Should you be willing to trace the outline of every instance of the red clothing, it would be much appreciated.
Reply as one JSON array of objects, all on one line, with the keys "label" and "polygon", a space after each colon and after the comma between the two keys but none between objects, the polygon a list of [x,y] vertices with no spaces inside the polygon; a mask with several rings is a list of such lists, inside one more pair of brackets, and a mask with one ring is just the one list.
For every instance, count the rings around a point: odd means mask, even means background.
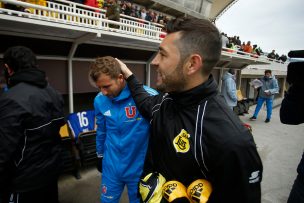
[{"label": "red clothing", "polygon": [[84,3],[85,5],[93,7],[98,8],[98,2],[95,0],[85,0]]}]

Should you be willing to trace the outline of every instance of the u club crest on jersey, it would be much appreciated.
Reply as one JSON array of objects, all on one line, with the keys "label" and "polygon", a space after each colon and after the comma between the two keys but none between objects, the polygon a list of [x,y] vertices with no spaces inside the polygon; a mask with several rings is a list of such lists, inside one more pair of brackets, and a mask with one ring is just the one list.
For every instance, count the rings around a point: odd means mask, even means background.
[{"label": "u club crest on jersey", "polygon": [[136,115],[136,106],[127,106],[129,107],[125,107],[125,113],[127,118],[134,118]]},{"label": "u club crest on jersey", "polygon": [[190,147],[190,143],[189,141],[190,135],[186,130],[182,129],[180,133],[174,138],[173,143],[174,147],[177,153],[178,152],[185,153],[189,151]]}]

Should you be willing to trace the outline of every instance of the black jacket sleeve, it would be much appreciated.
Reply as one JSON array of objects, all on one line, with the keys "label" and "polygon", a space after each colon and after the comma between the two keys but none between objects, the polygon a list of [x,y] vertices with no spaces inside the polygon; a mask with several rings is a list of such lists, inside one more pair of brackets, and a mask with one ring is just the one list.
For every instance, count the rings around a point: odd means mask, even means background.
[{"label": "black jacket sleeve", "polygon": [[291,86],[288,91],[288,92],[285,93],[285,96],[282,102],[280,110],[280,119],[283,124],[287,124],[296,125],[303,123],[304,123],[304,95],[301,93],[303,89],[303,87],[293,86]]},{"label": "black jacket sleeve", "polygon": [[262,162],[259,155],[252,135],[247,128],[244,127],[237,116],[225,106],[223,99],[215,97],[213,100],[209,100],[208,106],[206,108],[204,120],[204,133],[202,137],[202,143],[206,143],[205,151],[206,161],[209,170],[211,183],[213,187],[209,203],[227,202],[242,203],[261,203],[261,185],[263,169]]},{"label": "black jacket sleeve", "polygon": [[151,119],[152,118],[153,108],[157,103],[158,99],[162,96],[158,95],[152,96],[148,93],[146,91],[143,87],[143,84],[138,81],[134,75],[132,75],[127,78],[128,85],[131,91],[132,96],[135,102],[137,107],[142,115],[147,119]]},{"label": "black jacket sleeve", "polygon": [[22,124],[27,114],[26,110],[21,106],[15,102],[11,100],[5,98],[0,100],[0,195],[3,195],[3,191],[7,188],[14,171],[14,155],[20,142],[24,142],[24,129],[22,129]]}]

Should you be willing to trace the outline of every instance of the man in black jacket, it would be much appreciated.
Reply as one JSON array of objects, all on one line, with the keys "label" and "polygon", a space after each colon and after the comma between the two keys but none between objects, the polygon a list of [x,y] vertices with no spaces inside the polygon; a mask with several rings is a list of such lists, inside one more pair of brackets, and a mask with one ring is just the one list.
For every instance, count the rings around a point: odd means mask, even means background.
[{"label": "man in black jacket", "polygon": [[61,141],[59,133],[60,127],[64,124],[63,99],[48,83],[44,71],[37,69],[36,58],[32,51],[26,47],[16,46],[8,49],[4,54],[3,60],[4,64],[5,75],[9,90],[1,96],[0,101],[0,202],[3,203],[36,203],[40,202],[54,203],[58,202],[58,194],[57,181],[61,168],[60,150],[61,146]]},{"label": "man in black jacket", "polygon": [[[152,129],[150,143],[150,152],[146,161],[145,174],[152,172],[157,172],[163,175],[167,181],[176,180],[180,182],[186,187],[197,179],[206,179],[211,183],[213,190],[209,199],[208,203],[222,203],[226,202],[245,203],[261,203],[261,190],[260,185],[262,178],[262,164],[251,133],[241,123],[238,117],[231,111],[217,91],[217,84],[211,73],[221,55],[221,37],[216,27],[207,20],[189,18],[175,19],[167,25],[168,34],[161,43],[157,54],[152,63],[156,68],[157,74],[156,87],[164,93],[154,97],[150,97],[126,65],[120,62],[123,74],[127,80],[134,99],[142,115],[150,119]],[[198,190],[196,192],[203,192]]]}]

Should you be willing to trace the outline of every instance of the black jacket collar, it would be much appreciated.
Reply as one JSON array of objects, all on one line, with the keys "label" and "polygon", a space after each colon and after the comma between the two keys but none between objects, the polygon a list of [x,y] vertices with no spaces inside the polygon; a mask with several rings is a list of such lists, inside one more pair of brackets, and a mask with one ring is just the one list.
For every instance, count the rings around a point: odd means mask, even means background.
[{"label": "black jacket collar", "polygon": [[169,93],[169,97],[170,97],[175,101],[173,102],[181,106],[185,106],[196,105],[200,103],[203,100],[210,96],[214,95],[218,92],[217,89],[217,84],[212,75],[210,75],[207,81],[198,86],[184,92],[174,93]]},{"label": "black jacket collar", "polygon": [[10,87],[12,87],[18,84],[19,83],[23,82],[37,86],[42,88],[47,86],[46,76],[44,71],[34,68],[30,69],[27,69],[19,71],[15,73],[9,78],[8,85]]}]

